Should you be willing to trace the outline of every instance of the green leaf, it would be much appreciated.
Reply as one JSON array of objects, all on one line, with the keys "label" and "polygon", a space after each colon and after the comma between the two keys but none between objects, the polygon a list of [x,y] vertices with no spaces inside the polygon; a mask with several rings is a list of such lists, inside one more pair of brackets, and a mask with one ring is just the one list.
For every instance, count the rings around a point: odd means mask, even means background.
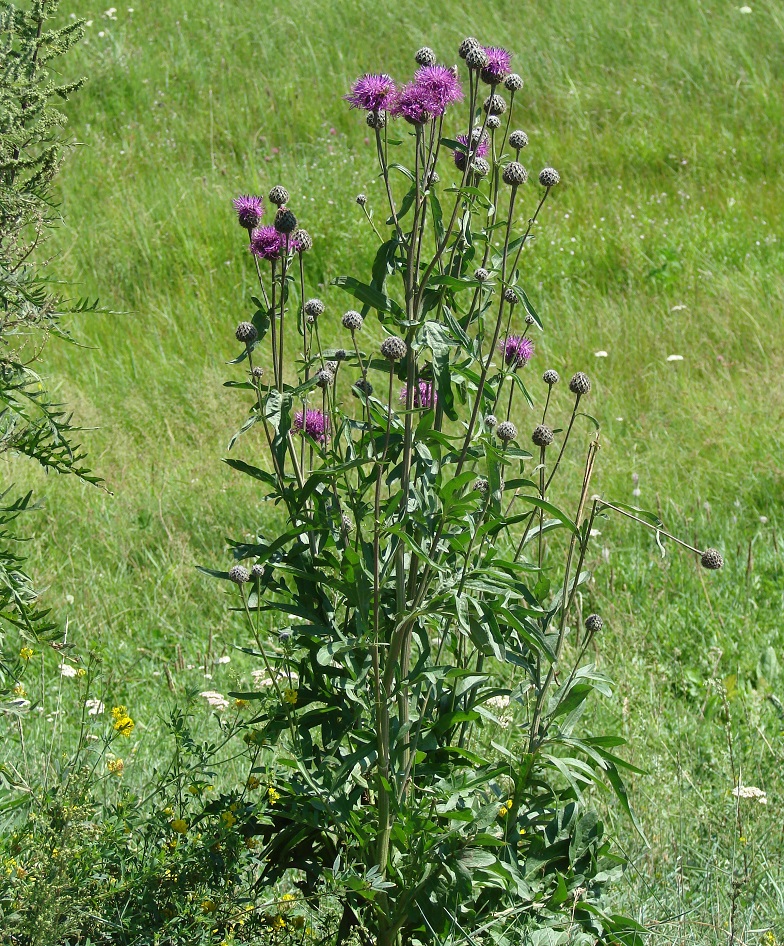
[{"label": "green leaf", "polygon": [[384,312],[401,319],[405,319],[405,314],[400,305],[376,289],[349,276],[340,276],[333,279],[332,284],[344,290],[355,298],[379,312]]},{"label": "green leaf", "polygon": [[627,792],[624,781],[613,764],[608,762],[608,766],[605,772],[606,776],[623,808],[629,816],[636,830],[647,847],[651,847],[634,812],[630,805]]},{"label": "green leaf", "polygon": [[436,383],[439,401],[446,415],[452,420],[457,420],[457,414],[455,410],[451,379],[450,362],[450,353],[455,343],[445,326],[429,319],[423,325],[419,334],[424,344],[431,349],[436,370]]},{"label": "green leaf", "polygon": [[529,503],[540,508],[549,513],[565,525],[578,539],[580,535],[577,526],[571,518],[555,506],[537,496],[530,496],[527,495],[519,497],[520,501]]}]

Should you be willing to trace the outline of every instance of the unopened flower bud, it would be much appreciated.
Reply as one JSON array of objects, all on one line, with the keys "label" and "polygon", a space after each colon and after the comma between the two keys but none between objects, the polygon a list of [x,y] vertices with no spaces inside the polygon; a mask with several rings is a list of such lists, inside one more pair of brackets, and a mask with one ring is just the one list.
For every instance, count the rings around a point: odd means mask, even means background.
[{"label": "unopened flower bud", "polygon": [[291,234],[297,227],[297,218],[293,212],[281,206],[275,215],[274,226],[277,231],[284,234]]},{"label": "unopened flower bud", "polygon": [[366,122],[368,126],[374,129],[381,129],[385,127],[386,123],[386,113],[382,111],[377,112],[369,112],[366,119]]},{"label": "unopened flower bud", "polygon": [[229,579],[239,585],[246,583],[250,580],[250,575],[247,569],[240,565],[235,565],[229,570],[228,575]]},{"label": "unopened flower bud", "polygon": [[494,414],[490,414],[485,416],[484,422],[485,428],[491,431],[497,426],[498,422],[497,418]]},{"label": "unopened flower bud", "polygon": [[559,374],[553,369],[549,369],[544,372],[542,377],[544,382],[550,386],[552,386],[558,383],[560,379]]},{"label": "unopened flower bud", "polygon": [[334,381],[334,375],[326,366],[317,372],[315,376],[317,386],[323,389],[331,385]]},{"label": "unopened flower bud", "polygon": [[523,130],[514,130],[509,137],[509,142],[510,146],[519,152],[519,151],[528,146],[529,140],[528,136]]},{"label": "unopened flower bud", "polygon": [[539,173],[539,181],[542,186],[550,188],[556,185],[560,182],[560,176],[557,170],[550,167],[546,167]]},{"label": "unopened flower bud", "polygon": [[381,354],[392,362],[399,361],[405,357],[407,352],[407,344],[401,339],[394,336],[389,336],[381,343],[380,350]]},{"label": "unopened flower bud", "polygon": [[430,48],[425,46],[419,49],[415,54],[414,58],[418,65],[423,66],[432,66],[436,65],[437,59],[435,52]]},{"label": "unopened flower bud", "polygon": [[504,86],[509,92],[514,93],[521,90],[524,84],[523,79],[517,74],[511,73],[504,79]]},{"label": "unopened flower bud", "polygon": [[508,304],[513,306],[519,301],[516,293],[511,287],[507,287],[503,292],[503,298]]},{"label": "unopened flower bud", "polygon": [[505,444],[507,444],[515,439],[517,435],[517,427],[510,421],[501,422],[496,429],[496,436]]},{"label": "unopened flower bud", "polygon": [[303,228],[298,228],[292,233],[291,240],[297,252],[301,253],[309,251],[313,246],[313,240],[309,233]]},{"label": "unopened flower bud", "polygon": [[459,58],[465,59],[470,49],[482,48],[481,45],[477,39],[473,37],[466,37],[461,43],[458,49]]},{"label": "unopened flower bud", "polygon": [[363,193],[361,193],[356,196],[356,203],[363,207],[367,204],[367,196]]},{"label": "unopened flower bud", "polygon": [[516,161],[512,161],[504,168],[502,176],[504,183],[514,187],[524,184],[527,180],[528,176],[526,168],[520,163]]},{"label": "unopened flower bud", "polygon": [[704,568],[711,570],[717,570],[722,568],[724,564],[723,558],[719,551],[713,548],[707,548],[702,554],[701,559],[701,563]]},{"label": "unopened flower bud", "polygon": [[249,346],[258,339],[258,331],[251,322],[243,321],[237,327],[235,334],[236,339],[248,346]]},{"label": "unopened flower bud", "polygon": [[354,310],[349,310],[342,316],[342,325],[352,332],[358,331],[362,327],[364,320],[362,315],[358,312]]},{"label": "unopened flower bud", "polygon": [[483,282],[487,281],[490,277],[489,271],[481,267],[476,269],[474,273],[474,278],[478,281]]},{"label": "unopened flower bud", "polygon": [[276,185],[269,190],[268,198],[270,202],[278,206],[281,206],[288,202],[289,198],[289,194],[285,187],[280,185]]},{"label": "unopened flower bud", "polygon": [[591,384],[590,380],[586,374],[582,372],[577,372],[572,378],[569,383],[569,390],[576,395],[581,396],[590,392],[591,388]]},{"label": "unopened flower bud", "polygon": [[312,316],[313,318],[317,318],[323,314],[325,310],[325,305],[319,298],[313,298],[306,301],[304,305],[304,311],[307,316]]},{"label": "unopened flower bud", "polygon": [[507,104],[504,98],[498,94],[494,94],[487,97],[483,104],[484,111],[489,115],[500,115],[504,114],[507,108]]},{"label": "unopened flower bud", "polygon": [[603,627],[603,620],[598,614],[590,614],[585,620],[585,626],[588,631],[592,633],[597,633],[601,631]]},{"label": "unopened flower bud", "polygon": [[535,428],[532,435],[532,440],[535,445],[541,447],[546,447],[553,443],[554,435],[553,430],[549,427],[542,424]]},{"label": "unopened flower bud", "polygon": [[483,47],[477,44],[477,46],[469,48],[464,57],[467,67],[471,70],[480,70],[486,67],[489,62],[489,58]]},{"label": "unopened flower bud", "polygon": [[371,383],[364,378],[359,378],[356,382],[355,380],[353,387],[363,393],[366,397],[370,397],[373,392],[373,387]]}]

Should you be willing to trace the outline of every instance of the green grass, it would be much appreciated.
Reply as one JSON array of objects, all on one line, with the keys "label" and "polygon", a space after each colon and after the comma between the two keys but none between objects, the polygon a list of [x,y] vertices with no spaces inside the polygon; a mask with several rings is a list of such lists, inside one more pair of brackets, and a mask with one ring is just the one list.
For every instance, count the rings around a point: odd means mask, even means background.
[{"label": "green grass", "polygon": [[[248,312],[254,274],[230,208],[231,196],[283,183],[316,244],[309,260],[309,290],[325,298],[334,317],[346,307],[332,277],[367,273],[375,246],[353,197],[366,190],[379,217],[383,211],[364,125],[339,99],[357,73],[378,68],[406,77],[416,48],[426,42],[449,62],[466,33],[510,47],[526,83],[516,123],[531,135],[524,160],[533,171],[551,162],[563,175],[525,262],[525,285],[544,322],[535,369],[587,370],[595,383],[590,407],[603,429],[596,490],[628,503],[638,473],[641,505],[655,509],[691,542],[722,547],[729,563],[721,575],[703,575],[678,551],[662,562],[652,538],[620,523],[604,523],[587,607],[600,605],[609,626],[598,659],[619,683],[619,700],[598,712],[596,727],[618,717],[631,741],[630,756],[651,773],[635,781],[634,802],[652,846],[645,850],[626,821],[609,813],[636,866],[618,900],[660,926],[667,943],[726,943],[733,875],[744,849],[754,864],[738,898],[737,940],[756,944],[768,927],[784,937],[782,722],[768,696],[784,697],[782,679],[757,667],[769,646],[784,664],[781,618],[784,372],[780,324],[784,293],[781,58],[784,12],[777,2],[754,2],[751,15],[734,3],[474,2],[470,14],[443,2],[293,2],[279,9],[247,2],[147,3],[107,20],[101,8],[79,0],[71,9],[93,22],[72,69],[91,78],[68,112],[79,148],[62,175],[63,226],[54,269],[112,312],[85,317],[73,330],[86,349],[52,343],[44,364],[87,427],[84,439],[112,495],[11,466],[9,477],[36,487],[48,504],[36,518],[32,568],[80,652],[92,647],[105,661],[107,698],[131,704],[140,720],[137,764],[142,770],[158,751],[160,708],[203,680],[203,672],[173,669],[174,695],[163,671],[183,649],[185,667],[207,664],[242,638],[224,597],[193,565],[227,563],[225,537],[248,534],[269,515],[242,480],[219,462],[244,406],[221,382],[239,374],[223,364],[236,353],[232,329]],[[738,835],[730,793],[733,779],[718,688],[729,688],[735,758],[744,782],[767,789],[768,806],[744,802],[749,822]],[[236,659],[212,670],[217,690],[243,665]],[[258,458],[262,445],[251,438],[234,448],[245,459]]]}]

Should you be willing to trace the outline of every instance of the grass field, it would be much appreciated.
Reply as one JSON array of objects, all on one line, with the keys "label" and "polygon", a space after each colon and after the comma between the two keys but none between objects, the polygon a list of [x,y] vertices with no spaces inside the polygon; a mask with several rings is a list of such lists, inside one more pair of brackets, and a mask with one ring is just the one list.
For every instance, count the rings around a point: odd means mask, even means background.
[{"label": "grass field", "polygon": [[[603,425],[598,490],[628,503],[638,476],[641,504],[699,547],[717,545],[728,562],[721,575],[702,574],[689,556],[671,549],[663,560],[652,538],[614,521],[603,525],[589,602],[600,606],[608,627],[597,659],[618,683],[618,699],[596,713],[621,723],[630,740],[629,757],[650,772],[634,782],[633,799],[651,846],[646,848],[618,812],[608,813],[635,866],[617,899],[674,944],[727,942],[772,943],[784,937],[784,777],[783,654],[784,370],[781,325],[784,295],[782,138],[784,9],[774,0],[745,7],[727,2],[476,2],[467,10],[442,2],[295,1],[284,7],[223,0],[135,0],[110,14],[86,0],[64,7],[91,23],[72,67],[91,81],[68,109],[78,148],[62,175],[63,224],[52,269],[111,311],[85,317],[72,328],[83,348],[52,343],[44,364],[85,426],[84,442],[112,494],[12,468],[9,475],[47,498],[35,521],[31,565],[78,651],[101,655],[111,698],[133,706],[141,732],[135,765],[141,770],[157,753],[162,708],[203,683],[205,667],[218,690],[243,669],[239,660],[213,666],[239,639],[224,598],[194,565],[225,566],[227,537],[249,535],[268,513],[220,460],[242,419],[240,403],[221,383],[233,375],[234,325],[248,314],[253,271],[229,203],[234,194],[285,183],[301,221],[314,237],[308,288],[339,314],[344,302],[329,280],[343,273],[366,274],[375,248],[353,197],[362,189],[383,214],[364,124],[339,98],[365,69],[409,75],[414,49],[427,42],[449,63],[467,33],[510,48],[525,82],[520,124],[532,138],[526,161],[534,170],[551,162],[563,176],[527,260],[526,288],[544,320],[535,369],[586,370],[595,383],[590,409]],[[732,799],[737,781],[766,790],[768,805]],[[261,443],[250,439],[234,448],[245,459],[258,458]]]}]

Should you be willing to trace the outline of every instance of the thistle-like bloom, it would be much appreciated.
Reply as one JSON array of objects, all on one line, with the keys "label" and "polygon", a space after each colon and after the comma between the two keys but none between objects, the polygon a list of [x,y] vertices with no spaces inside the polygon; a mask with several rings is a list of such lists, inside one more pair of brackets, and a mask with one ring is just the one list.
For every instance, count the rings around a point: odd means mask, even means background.
[{"label": "thistle-like bloom", "polygon": [[272,261],[280,258],[285,248],[285,237],[272,226],[265,226],[254,230],[251,236],[251,243],[250,248],[252,253],[259,258]]},{"label": "thistle-like bloom", "polygon": [[516,368],[526,365],[531,358],[534,352],[534,345],[532,341],[526,337],[511,335],[500,346],[503,353],[505,362],[509,367]]},{"label": "thistle-like bloom", "polygon": [[323,445],[327,442],[329,431],[329,418],[322,411],[315,409],[308,409],[303,418],[303,411],[296,411],[294,419],[294,429],[311,437],[319,443]]},{"label": "thistle-like bloom", "polygon": [[354,82],[350,93],[344,96],[352,108],[363,109],[370,112],[377,112],[386,108],[390,99],[394,95],[396,88],[393,80],[388,74],[364,74]]},{"label": "thistle-like bloom", "polygon": [[390,113],[396,117],[402,117],[413,124],[424,124],[430,120],[433,114],[432,110],[435,104],[431,92],[425,87],[413,82],[406,85],[397,92],[390,104]]},{"label": "thistle-like bloom", "polygon": [[419,67],[415,74],[415,85],[425,90],[432,100],[429,110],[432,115],[439,116],[443,114],[447,106],[463,100],[464,96],[459,79],[453,70],[441,65]]},{"label": "thistle-like bloom", "polygon": [[[484,134],[478,143],[474,140],[471,145],[474,150],[473,158],[484,158],[489,149],[489,138]],[[464,170],[467,156],[467,152],[456,150],[453,153],[454,162],[458,169]],[[457,135],[455,140],[469,148],[469,139],[466,134]]]},{"label": "thistle-like bloom", "polygon": [[287,243],[289,253],[297,253],[309,247],[304,246],[297,236],[297,232],[286,234],[279,231],[273,226],[266,226],[254,230],[251,235],[251,252],[259,258],[271,261],[279,259],[286,254]]},{"label": "thistle-like bloom", "polygon": [[[432,409],[437,403],[437,395],[433,383],[423,379],[419,379],[415,389],[413,402],[415,408]],[[404,385],[401,392],[400,399],[403,403],[407,400],[408,392],[408,386]]]},{"label": "thistle-like bloom", "polygon": [[256,228],[264,212],[264,209],[261,197],[249,195],[241,195],[233,200],[233,205],[237,213],[240,225],[245,229],[252,230]]},{"label": "thistle-like bloom", "polygon": [[489,84],[497,84],[503,80],[505,76],[509,74],[511,67],[511,54],[503,47],[484,47],[489,60],[488,65],[481,70],[481,77],[483,81]]}]

